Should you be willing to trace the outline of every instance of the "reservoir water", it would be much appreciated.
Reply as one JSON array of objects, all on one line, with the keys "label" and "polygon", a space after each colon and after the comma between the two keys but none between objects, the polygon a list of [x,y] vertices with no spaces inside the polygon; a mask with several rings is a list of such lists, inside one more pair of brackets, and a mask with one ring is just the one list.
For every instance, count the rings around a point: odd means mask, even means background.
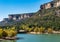
[{"label": "reservoir water", "polygon": [[60,42],[60,34],[19,34],[16,36],[21,38],[18,40],[6,40],[0,41],[1,42]]}]

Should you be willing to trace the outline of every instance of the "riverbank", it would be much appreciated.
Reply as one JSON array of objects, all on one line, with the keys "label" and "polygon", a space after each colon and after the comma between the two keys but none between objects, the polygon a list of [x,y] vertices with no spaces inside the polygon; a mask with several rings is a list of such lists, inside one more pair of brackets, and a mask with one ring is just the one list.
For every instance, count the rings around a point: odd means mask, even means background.
[{"label": "riverbank", "polygon": [[34,34],[60,34],[60,30],[54,30],[50,28],[46,29],[45,29],[41,27],[42,28],[30,28],[26,30],[19,30],[19,33],[23,33]]},{"label": "riverbank", "polygon": [[27,34],[60,34],[60,31],[52,31],[52,33],[44,32],[46,33],[38,32],[30,32]]},{"label": "riverbank", "polygon": [[16,40],[21,38],[14,36],[16,37],[8,37],[0,38],[0,40]]}]

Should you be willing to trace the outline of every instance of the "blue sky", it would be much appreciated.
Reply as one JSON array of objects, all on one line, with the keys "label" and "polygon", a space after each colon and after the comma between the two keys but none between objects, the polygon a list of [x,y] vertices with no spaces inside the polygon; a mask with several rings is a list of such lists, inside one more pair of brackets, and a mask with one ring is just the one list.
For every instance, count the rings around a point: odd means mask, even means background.
[{"label": "blue sky", "polygon": [[2,18],[7,18],[9,14],[18,14],[25,13],[36,12],[40,9],[40,5],[51,1],[53,0],[0,0],[0,21],[4,19]]}]

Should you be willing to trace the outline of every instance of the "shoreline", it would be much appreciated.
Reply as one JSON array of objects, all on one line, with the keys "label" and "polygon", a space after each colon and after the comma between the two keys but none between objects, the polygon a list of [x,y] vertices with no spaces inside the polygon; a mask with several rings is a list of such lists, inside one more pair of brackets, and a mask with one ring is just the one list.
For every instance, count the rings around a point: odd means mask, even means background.
[{"label": "shoreline", "polygon": [[32,31],[28,32],[24,30],[21,30],[17,33],[22,34],[20,33],[25,34],[60,34],[60,31],[57,31],[53,30],[41,32],[37,31],[38,32]]},{"label": "shoreline", "polygon": [[0,38],[0,40],[16,40],[21,38],[14,36],[16,37],[8,37]]},{"label": "shoreline", "polygon": [[36,32],[29,32],[26,34],[60,34],[60,31],[53,31],[52,33],[44,32],[46,33]]}]

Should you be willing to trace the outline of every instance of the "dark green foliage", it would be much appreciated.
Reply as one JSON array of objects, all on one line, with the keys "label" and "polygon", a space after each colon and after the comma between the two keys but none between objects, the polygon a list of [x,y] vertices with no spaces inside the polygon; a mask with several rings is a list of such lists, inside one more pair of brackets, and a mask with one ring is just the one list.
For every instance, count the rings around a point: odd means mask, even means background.
[{"label": "dark green foliage", "polygon": [[2,37],[7,37],[8,35],[4,30],[2,33]]},{"label": "dark green foliage", "polygon": [[[42,26],[46,28],[46,29],[49,28],[49,27],[54,29],[55,30],[59,30],[60,28],[60,17],[55,15],[56,11],[60,9],[60,7],[56,8],[53,8],[40,10],[39,11],[35,13],[35,15],[28,19],[23,20],[21,23],[22,24],[26,24],[30,27],[37,27],[35,26],[40,27]],[[40,17],[39,15],[40,13]]]},{"label": "dark green foliage", "polygon": [[[51,28],[55,30],[60,30],[60,16],[55,15],[57,14],[56,11],[60,10],[60,7],[56,7],[58,8],[53,8],[40,10],[35,13],[36,14],[31,17],[26,19],[24,19],[22,20],[17,22],[15,21],[9,23],[11,23],[11,27],[12,25],[16,27],[17,30],[18,28],[18,30],[23,28],[20,26],[24,25],[28,27],[29,28],[37,27],[41,27],[41,26],[46,28],[46,29],[50,27]],[[6,24],[8,27],[10,26]]]}]

